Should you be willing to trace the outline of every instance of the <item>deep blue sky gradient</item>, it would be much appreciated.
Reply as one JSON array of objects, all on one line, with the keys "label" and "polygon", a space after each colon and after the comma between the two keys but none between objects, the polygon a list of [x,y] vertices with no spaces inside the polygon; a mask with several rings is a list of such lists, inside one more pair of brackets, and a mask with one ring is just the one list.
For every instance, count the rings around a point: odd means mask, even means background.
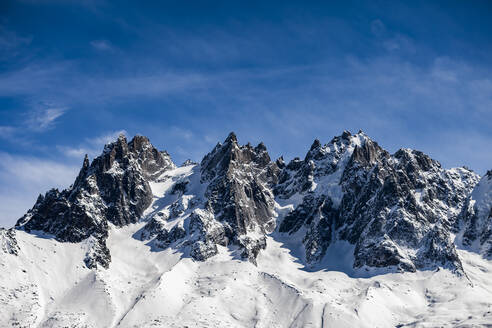
[{"label": "deep blue sky gradient", "polygon": [[243,1],[159,1],[75,1],[7,0],[0,5],[0,226],[12,224],[34,201],[37,194],[52,186],[65,187],[73,180],[85,152],[93,157],[101,151],[103,144],[122,131],[131,136],[137,133],[147,135],[158,148],[168,150],[178,164],[189,158],[197,161],[232,130],[242,143],[264,141],[273,157],[303,157],[315,137],[326,143],[345,129],[357,132],[360,128],[392,153],[402,146],[423,150],[447,167],[467,165],[482,175],[492,165],[492,1],[345,1],[335,2]]}]

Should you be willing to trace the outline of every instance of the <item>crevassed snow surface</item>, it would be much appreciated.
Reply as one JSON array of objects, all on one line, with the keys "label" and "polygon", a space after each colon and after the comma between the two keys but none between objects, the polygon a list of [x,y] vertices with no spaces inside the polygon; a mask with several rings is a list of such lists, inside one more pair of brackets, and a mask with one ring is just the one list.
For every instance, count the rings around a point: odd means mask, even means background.
[{"label": "crevassed snow surface", "polygon": [[[458,277],[446,270],[411,273],[382,273],[352,270],[350,263],[353,250],[351,244],[335,243],[328,251],[323,264],[324,269],[304,267],[291,249],[280,239],[268,236],[267,247],[258,257],[256,266],[246,261],[239,260],[234,249],[220,247],[220,253],[204,262],[196,262],[173,249],[154,251],[143,242],[131,237],[143,226],[143,222],[120,228],[111,227],[108,243],[112,258],[109,270],[89,270],[84,265],[83,259],[88,247],[87,243],[60,243],[48,237],[16,231],[20,251],[18,256],[0,253],[0,326],[43,327],[382,327],[445,327],[483,325],[492,323],[492,263],[472,252],[458,250],[468,277]],[[167,210],[173,200],[169,190],[174,184],[167,180],[197,179],[197,167],[184,167],[166,173],[168,177],[152,185],[156,197],[148,213]],[[203,190],[199,183],[192,182],[199,189],[189,192],[200,198]]]}]

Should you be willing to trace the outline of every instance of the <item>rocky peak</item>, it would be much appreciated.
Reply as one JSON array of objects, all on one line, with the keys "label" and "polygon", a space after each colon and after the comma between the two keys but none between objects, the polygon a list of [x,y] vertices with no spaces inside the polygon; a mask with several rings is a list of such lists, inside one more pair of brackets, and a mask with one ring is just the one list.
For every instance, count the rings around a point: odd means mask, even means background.
[{"label": "rocky peak", "polygon": [[224,142],[224,144],[236,144],[237,146],[237,137],[235,133],[234,132],[230,132],[228,136],[226,138]]},{"label": "rocky peak", "polygon": [[232,131],[222,144],[218,144],[210,153],[205,156],[201,162],[202,182],[210,180],[217,176],[221,176],[225,173],[231,174],[244,164],[249,164],[256,165],[263,168],[270,164],[271,161],[265,145],[262,143],[253,148],[249,143],[243,146],[238,145],[236,136]]},{"label": "rocky peak", "polygon": [[401,149],[395,153],[394,157],[400,161],[401,166],[405,166],[407,172],[418,171],[422,171],[426,172],[432,170],[437,170],[441,169],[441,165],[439,162],[432,159],[427,155],[420,151],[409,149]]},{"label": "rocky peak", "polygon": [[370,166],[382,161],[382,158],[389,158],[389,153],[384,150],[375,142],[368,138],[361,144],[357,144],[354,149],[352,154],[351,161],[366,166]]},{"label": "rocky peak", "polygon": [[127,140],[125,135],[120,134],[117,139],[117,140],[111,143],[106,144],[103,151],[102,155],[98,157],[100,163],[100,171],[106,171],[110,170],[116,160],[118,162],[124,162],[122,161],[129,162],[128,153],[128,145]]},{"label": "rocky peak", "polygon": [[151,180],[158,176],[163,172],[170,169],[174,169],[176,166],[172,161],[170,155],[165,151],[159,151],[152,145],[147,137],[141,136],[135,136],[129,144],[129,149],[140,166],[147,179]]},{"label": "rocky peak", "polygon": [[[210,182],[207,192],[210,204],[214,209],[217,205],[220,209],[216,208],[216,212],[220,212],[224,204],[215,200],[232,201],[232,207],[226,210],[227,214],[222,214],[225,219],[235,219],[233,224],[238,226],[241,233],[245,232],[250,223],[257,223],[262,220],[271,221],[271,212],[267,209],[268,204],[263,203],[272,196],[268,188],[274,183],[276,172],[276,164],[271,162],[270,158],[265,146],[261,143],[254,148],[249,144],[242,146],[238,145],[235,136],[232,132],[222,146],[206,156],[202,162],[202,176],[207,177]],[[252,211],[245,210],[251,205]],[[262,223],[259,227],[264,231]]]},{"label": "rocky peak", "polygon": [[239,145],[235,133],[230,133],[223,143],[218,143],[210,153],[205,156],[197,170],[200,176],[200,181],[206,188],[203,195],[203,202],[194,200],[192,205],[187,199],[192,195],[187,195],[183,192],[177,200],[169,207],[170,215],[176,223],[172,228],[166,228],[162,220],[154,216],[144,228],[140,236],[145,239],[152,239],[158,247],[189,247],[189,253],[196,260],[202,261],[218,253],[217,245],[233,245],[239,248],[242,257],[254,263],[259,251],[266,247],[266,234],[272,231],[275,226],[274,200],[271,188],[275,184],[279,169],[278,164],[271,161],[265,145],[261,143],[254,147],[250,144]]},{"label": "rocky peak", "polygon": [[313,191],[313,187],[317,185],[317,181],[321,178],[332,175],[336,172],[342,173],[345,167],[349,161],[356,147],[358,155],[352,160],[365,160],[365,156],[369,156],[369,160],[376,156],[376,152],[380,150],[379,146],[362,132],[352,135],[349,131],[345,131],[342,135],[334,137],[329,143],[323,146],[319,140],[314,141],[304,160],[298,158],[294,158],[281,173],[279,179],[279,183],[275,188],[275,194],[281,198],[288,198],[297,192]]},{"label": "rocky peak", "polygon": [[[75,187],[77,185],[80,185],[85,177],[86,177],[90,166],[90,162],[87,153],[84,158],[82,166],[76,179],[74,183]],[[39,197],[37,202],[41,201],[40,200]],[[42,196],[41,194],[40,197]]]},{"label": "rocky peak", "polygon": [[316,138],[310,148],[310,152],[314,150],[318,149],[322,146],[320,141],[317,139]]},{"label": "rocky peak", "polygon": [[[171,184],[164,208],[149,216],[147,223],[139,235],[146,240],[152,239],[158,248],[181,247],[196,260],[204,260],[218,253],[218,246],[235,245],[244,258],[254,262],[259,252],[266,247],[266,235],[278,228],[279,236],[301,241],[305,251],[304,261],[309,265],[319,263],[330,246],[338,241],[350,242],[354,247],[354,267],[391,267],[406,271],[444,266],[461,273],[462,267],[449,234],[457,232],[457,217],[466,201],[467,210],[459,214],[465,227],[463,243],[478,241],[487,249],[492,229],[490,223],[491,210],[486,190],[492,182],[492,172],[483,178],[471,197],[467,197],[478,180],[478,176],[466,168],[446,170],[436,161],[418,150],[402,149],[391,155],[361,131],[355,134],[345,131],[325,145],[316,139],[303,159],[295,158],[286,165],[282,157],[272,162],[264,143],[240,145],[235,134],[231,133],[196,165],[190,162],[169,175],[162,173],[176,167],[166,152],[157,150],[146,137],[136,136],[129,143],[123,134],[114,142],[105,146],[103,153],[91,162],[86,156],[76,181],[70,188],[61,191],[54,189],[39,197],[35,205],[17,224],[19,229],[46,231],[62,241],[76,242],[89,238],[91,247],[87,254],[86,266],[109,266],[110,254],[105,242],[109,223],[119,226],[137,222],[152,202],[153,197],[149,182]],[[276,201],[283,210],[276,213]]]},{"label": "rocky peak", "polygon": [[106,267],[109,263],[110,257],[104,242],[107,236],[108,222],[120,226],[136,222],[150,204],[152,200],[152,192],[149,183],[155,176],[175,166],[167,155],[160,152],[152,146],[147,137],[137,136],[128,144],[125,135],[120,135],[117,140],[106,145],[102,154],[89,163],[89,158],[85,156],[82,167],[74,183],[71,187],[60,192],[54,189],[46,193],[44,197],[39,197],[33,208],[17,222],[16,226],[27,231],[40,230],[53,235],[59,241],[78,242],[90,237],[94,237],[93,247],[98,251],[90,253],[97,260],[89,259],[86,263],[93,265],[100,264]]},{"label": "rocky peak", "polygon": [[[281,172],[279,184],[274,191],[286,204],[295,193],[295,199],[303,199],[280,223],[279,232],[291,234],[302,233],[307,263],[314,263],[322,258],[330,245],[337,240],[345,240],[355,245],[354,267],[383,267],[394,266],[402,270],[410,271],[435,265],[451,267],[458,272],[463,269],[449,235],[449,231],[466,196],[470,191],[476,178],[473,172],[463,169],[444,170],[438,162],[419,151],[403,149],[392,156],[362,132],[353,135],[346,130],[341,136],[335,137],[325,147],[315,140],[304,161],[295,159]],[[445,264],[437,264],[438,257],[447,259]],[[429,254],[433,254],[435,259],[429,260]]]},{"label": "rocky peak", "polygon": [[201,183],[208,183],[205,193],[206,201],[205,207],[206,211],[200,211],[193,214],[194,227],[198,227],[202,237],[193,249],[192,256],[198,259],[203,259],[216,254],[215,245],[210,245],[210,240],[215,240],[214,244],[234,244],[240,246],[243,252],[243,256],[254,262],[259,250],[266,246],[265,234],[272,231],[275,227],[274,212],[274,202],[271,189],[276,180],[279,169],[276,163],[271,162],[267,149],[263,143],[254,147],[249,144],[242,146],[238,144],[235,134],[231,132],[222,145],[218,144],[211,152],[204,157],[201,163]]}]

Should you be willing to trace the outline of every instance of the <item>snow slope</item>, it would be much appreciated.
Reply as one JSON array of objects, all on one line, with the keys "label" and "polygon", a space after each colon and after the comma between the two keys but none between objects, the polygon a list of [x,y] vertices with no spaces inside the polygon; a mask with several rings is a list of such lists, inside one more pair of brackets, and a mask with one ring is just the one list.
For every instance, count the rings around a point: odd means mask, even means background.
[{"label": "snow slope", "polygon": [[0,276],[0,321],[3,326],[52,327],[329,327],[392,327],[396,326],[425,327],[485,324],[492,322],[492,289],[490,283],[492,264],[476,254],[461,250],[459,254],[469,277],[458,277],[446,270],[411,273],[389,273],[356,279],[357,273],[338,271],[309,271],[304,269],[281,243],[269,237],[266,250],[258,255],[257,266],[236,258],[234,249],[220,248],[220,254],[204,262],[198,262],[170,249],[153,253],[149,247],[130,236],[142,226],[136,223],[124,228],[112,228],[109,239],[113,260],[108,270],[90,270],[83,266],[84,245],[62,243],[21,232],[17,236],[22,252],[19,256],[1,255],[0,263],[1,270],[10,274]]}]

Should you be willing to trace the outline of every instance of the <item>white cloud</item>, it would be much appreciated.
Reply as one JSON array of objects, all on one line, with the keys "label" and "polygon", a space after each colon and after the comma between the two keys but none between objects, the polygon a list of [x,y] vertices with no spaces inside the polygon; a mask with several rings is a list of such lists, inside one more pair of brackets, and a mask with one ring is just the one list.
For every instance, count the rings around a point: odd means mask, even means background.
[{"label": "white cloud", "polygon": [[75,158],[83,158],[84,155],[87,154],[91,157],[98,156],[102,151],[105,145],[112,142],[116,140],[120,134],[127,135],[127,131],[123,130],[114,131],[105,133],[101,135],[91,138],[86,138],[79,146],[73,147],[58,145],[57,149],[62,152],[65,156]]},{"label": "white cloud", "polygon": [[[38,195],[45,192],[54,187],[61,189],[66,188],[72,184],[80,168],[80,163],[70,164],[63,164],[63,161],[50,160],[34,157],[29,157],[13,155],[4,152],[0,152],[0,203],[0,226],[12,226],[27,210],[33,206]],[[93,138],[88,138],[78,147],[69,147],[59,146],[57,147],[65,156],[82,160],[84,155],[96,156],[101,153],[105,144],[114,141],[121,134],[126,134],[126,130],[120,130],[109,132]],[[67,163],[74,163],[70,159]],[[0,127],[0,133],[4,127]]]},{"label": "white cloud", "polygon": [[38,195],[54,187],[61,188],[66,188],[73,182],[78,172],[79,167],[70,165],[61,164],[55,161],[42,159],[34,157],[26,157],[11,155],[6,153],[0,152],[0,180],[2,183],[0,186],[0,226],[12,226],[27,210],[33,206]]},{"label": "white cloud", "polygon": [[116,131],[108,132],[99,136],[91,138],[86,139],[86,142],[91,145],[99,147],[105,146],[104,145],[115,141],[121,134],[126,135],[127,135],[127,131],[125,130],[120,130]]},{"label": "white cloud", "polygon": [[210,74],[205,74],[198,72],[184,72],[160,71],[118,76],[114,77],[89,75],[75,66],[70,62],[46,62],[48,63],[31,64],[19,70],[0,74],[0,96],[14,97],[19,96],[41,102],[54,98],[60,104],[96,104],[100,105],[105,102],[124,101],[133,97],[164,97],[170,94],[188,93],[197,90],[206,90],[211,86],[221,82],[224,77],[220,73]]},{"label": "white cloud", "polygon": [[58,145],[57,148],[60,152],[62,152],[65,156],[73,158],[82,158],[86,155],[84,154],[92,155],[94,151],[94,150],[82,147],[71,147]]},{"label": "white cloud", "polygon": [[43,131],[51,128],[54,124],[57,118],[61,117],[67,110],[67,108],[59,107],[54,107],[38,110],[34,110],[28,113],[29,119],[28,117],[27,123],[29,126],[31,128],[38,131]]}]

